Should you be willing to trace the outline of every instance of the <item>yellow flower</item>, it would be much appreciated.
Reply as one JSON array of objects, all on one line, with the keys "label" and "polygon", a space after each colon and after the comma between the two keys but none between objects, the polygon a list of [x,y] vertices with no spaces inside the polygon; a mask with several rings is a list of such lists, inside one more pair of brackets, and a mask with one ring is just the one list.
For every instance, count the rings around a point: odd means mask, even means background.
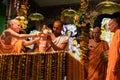
[{"label": "yellow flower", "polygon": [[26,18],[23,16],[17,16],[16,19],[20,21],[21,27],[21,29],[26,29],[27,27],[28,22]]}]

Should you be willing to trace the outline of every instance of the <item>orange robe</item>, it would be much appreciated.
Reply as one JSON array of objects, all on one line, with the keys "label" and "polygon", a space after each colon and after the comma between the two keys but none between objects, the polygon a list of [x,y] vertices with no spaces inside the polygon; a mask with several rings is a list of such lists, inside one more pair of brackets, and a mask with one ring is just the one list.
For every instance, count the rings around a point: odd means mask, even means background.
[{"label": "orange robe", "polygon": [[[114,34],[113,39],[112,37],[112,42],[111,42],[109,51],[108,56],[108,64],[107,73],[106,80],[120,80],[120,50],[119,52],[120,48],[120,30],[117,30]],[[113,70],[116,70],[117,71],[116,75],[113,74]]]},{"label": "orange robe", "polygon": [[99,42],[99,44],[93,49],[89,52],[89,56],[88,69],[88,80],[105,80],[107,68],[107,62],[102,62],[100,58],[100,54],[101,55],[103,51],[105,51],[109,49],[109,47],[107,42],[102,40],[103,41]]},{"label": "orange robe", "polygon": [[1,37],[0,39],[0,54],[7,54],[14,53],[12,54],[20,53],[22,48],[22,40],[18,40],[14,45],[8,45],[4,44],[1,40]]}]

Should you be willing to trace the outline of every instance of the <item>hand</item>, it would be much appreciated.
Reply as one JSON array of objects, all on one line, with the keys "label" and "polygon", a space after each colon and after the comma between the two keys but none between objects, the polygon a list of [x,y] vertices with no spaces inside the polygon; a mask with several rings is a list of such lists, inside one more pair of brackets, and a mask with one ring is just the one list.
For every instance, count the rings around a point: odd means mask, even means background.
[{"label": "hand", "polygon": [[116,75],[118,71],[117,70],[113,70],[113,74]]},{"label": "hand", "polygon": [[105,51],[101,53],[100,58],[102,62],[107,62],[108,60],[108,53]]},{"label": "hand", "polygon": [[29,34],[29,37],[38,37],[38,34],[34,33],[36,34]]},{"label": "hand", "polygon": [[52,40],[50,35],[47,35],[47,40],[48,44],[52,44]]},{"label": "hand", "polygon": [[41,39],[37,38],[36,37],[35,41],[38,46],[39,44],[39,40]]},{"label": "hand", "polygon": [[38,33],[38,37],[40,37],[42,33]]}]

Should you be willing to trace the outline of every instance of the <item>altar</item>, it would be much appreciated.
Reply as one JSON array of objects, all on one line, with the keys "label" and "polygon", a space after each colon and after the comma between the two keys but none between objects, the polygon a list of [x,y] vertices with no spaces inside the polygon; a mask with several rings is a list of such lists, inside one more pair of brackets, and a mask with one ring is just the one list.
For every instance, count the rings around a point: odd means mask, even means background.
[{"label": "altar", "polygon": [[60,52],[46,53],[42,53],[36,52],[30,53],[8,54],[1,54],[0,57],[0,80],[84,80],[84,69],[83,65],[79,61],[74,58],[67,52],[62,51]]}]

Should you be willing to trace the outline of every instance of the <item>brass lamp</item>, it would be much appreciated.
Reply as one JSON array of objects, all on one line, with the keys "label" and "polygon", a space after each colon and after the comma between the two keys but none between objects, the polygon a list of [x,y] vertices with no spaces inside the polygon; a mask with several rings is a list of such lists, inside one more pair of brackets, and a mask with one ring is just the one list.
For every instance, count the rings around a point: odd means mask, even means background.
[{"label": "brass lamp", "polygon": [[66,23],[73,23],[73,19],[74,17],[77,13],[75,10],[71,9],[66,9],[62,11],[61,14],[61,21],[62,21]]},{"label": "brass lamp", "polygon": [[120,4],[114,3],[116,2],[108,1],[104,1],[96,5],[96,11],[102,14],[111,14],[115,12],[120,12]]},{"label": "brass lamp", "polygon": [[29,15],[28,18],[32,21],[40,21],[44,19],[44,16],[42,14],[38,13],[33,13]]}]

